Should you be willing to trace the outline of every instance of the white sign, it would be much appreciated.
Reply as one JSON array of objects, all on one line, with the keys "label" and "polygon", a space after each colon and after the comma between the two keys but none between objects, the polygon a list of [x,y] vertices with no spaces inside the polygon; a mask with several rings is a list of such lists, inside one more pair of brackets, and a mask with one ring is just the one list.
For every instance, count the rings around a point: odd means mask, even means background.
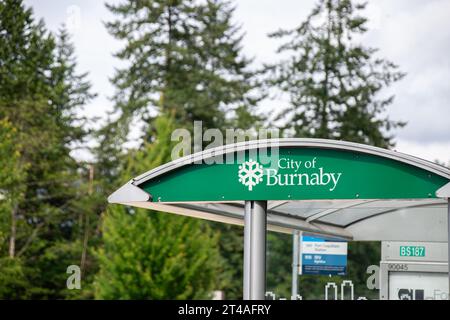
[{"label": "white sign", "polygon": [[319,254],[340,255],[347,255],[347,242],[311,242],[303,241],[302,246],[302,254]]},{"label": "white sign", "polygon": [[347,259],[347,245],[348,247],[347,241],[323,237],[303,235],[301,238],[301,274],[320,275],[346,275]]},{"label": "white sign", "polygon": [[448,300],[448,276],[446,273],[414,272],[389,272],[389,300]]}]

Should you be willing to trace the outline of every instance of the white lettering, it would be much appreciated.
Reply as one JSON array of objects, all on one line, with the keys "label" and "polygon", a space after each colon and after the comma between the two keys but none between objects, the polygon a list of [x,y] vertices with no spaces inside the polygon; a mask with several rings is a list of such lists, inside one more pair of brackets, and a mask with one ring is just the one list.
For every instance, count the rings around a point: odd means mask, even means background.
[{"label": "white lettering", "polygon": [[[267,185],[270,186],[277,185],[278,183],[277,170],[275,169],[268,169],[266,170],[267,176]],[[274,181],[272,183],[272,177]]]},{"label": "white lettering", "polygon": [[337,185],[342,174],[343,173],[338,173],[337,177],[336,178],[336,173],[331,173],[333,174],[330,174],[333,181],[333,187],[328,190],[333,191],[334,191]]},{"label": "white lettering", "polygon": [[[289,158],[281,158],[274,162],[278,165],[278,169],[270,168],[265,168],[266,184],[268,186],[328,186],[329,191],[333,192],[339,184],[342,173],[328,172],[327,173],[325,167],[319,167],[318,170],[310,170],[315,172],[307,173],[309,172],[301,172],[301,168],[306,169],[316,168],[317,162],[318,162],[316,157],[311,160],[306,161],[296,160]],[[288,173],[282,172],[289,169]],[[278,171],[282,170],[281,173]]]},{"label": "white lettering", "polygon": [[[328,182],[329,184],[331,177],[329,176],[331,175],[327,173],[323,173],[323,168],[321,168],[319,169],[320,175],[320,184],[323,185],[328,185]],[[326,178],[326,183],[324,180],[325,176]]]},{"label": "white lettering", "polygon": [[285,169],[287,168],[285,164],[287,160],[286,158],[282,158],[278,160],[278,167],[281,169]]},{"label": "white lettering", "polygon": [[311,174],[310,186],[311,185],[317,185],[321,184],[319,182],[319,175],[320,174],[315,173]]}]

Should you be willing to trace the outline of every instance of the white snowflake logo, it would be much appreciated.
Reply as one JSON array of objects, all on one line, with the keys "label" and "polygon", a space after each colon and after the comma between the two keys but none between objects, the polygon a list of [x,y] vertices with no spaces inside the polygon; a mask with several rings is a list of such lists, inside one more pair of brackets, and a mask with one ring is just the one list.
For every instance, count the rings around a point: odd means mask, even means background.
[{"label": "white snowflake logo", "polygon": [[238,176],[239,178],[239,182],[248,187],[249,191],[252,191],[253,186],[254,186],[261,182],[263,177],[263,167],[256,161],[250,159],[239,166]]}]

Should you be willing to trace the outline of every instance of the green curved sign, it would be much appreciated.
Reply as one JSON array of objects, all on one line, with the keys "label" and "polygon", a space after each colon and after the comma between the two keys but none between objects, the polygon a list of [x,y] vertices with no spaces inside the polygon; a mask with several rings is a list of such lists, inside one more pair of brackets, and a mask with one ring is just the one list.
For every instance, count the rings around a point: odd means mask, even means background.
[{"label": "green curved sign", "polygon": [[[408,164],[382,157],[357,152],[315,148],[280,148],[276,157],[267,157],[252,156],[247,153],[240,157],[235,154],[230,163],[217,164],[190,164],[171,171],[146,182],[138,187],[151,194],[153,202],[229,201],[244,200],[301,200],[324,199],[408,199],[435,198],[435,191],[450,181],[446,178]],[[271,163],[265,163],[267,158],[272,159]]]}]

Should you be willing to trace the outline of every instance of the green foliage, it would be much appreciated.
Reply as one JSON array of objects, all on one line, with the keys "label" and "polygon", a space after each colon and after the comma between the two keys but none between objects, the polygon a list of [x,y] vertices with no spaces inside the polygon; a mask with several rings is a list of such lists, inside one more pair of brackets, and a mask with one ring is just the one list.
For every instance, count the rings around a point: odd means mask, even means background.
[{"label": "green foliage", "polygon": [[21,0],[6,0],[0,2],[0,119],[2,119],[0,133],[6,139],[1,141],[0,161],[9,172],[1,170],[8,178],[3,180],[2,193],[7,195],[7,202],[0,205],[0,235],[8,244],[8,248],[2,246],[0,251],[2,262],[0,273],[12,276],[15,271],[20,287],[29,287],[26,291],[18,289],[15,298],[65,298],[65,268],[71,264],[79,264],[80,246],[74,247],[80,234],[80,217],[84,209],[77,206],[77,201],[88,193],[79,173],[80,165],[69,155],[74,146],[82,142],[87,133],[83,128],[76,112],[93,97],[85,74],[77,75],[73,48],[64,29],[56,38],[47,31],[43,21],[35,22],[31,9],[25,7]]},{"label": "green foliage", "polygon": [[218,235],[219,238],[218,247],[221,259],[220,269],[216,276],[219,283],[217,289],[224,291],[225,297],[227,299],[243,299],[243,285],[242,281],[243,275],[243,228],[240,226],[231,225],[222,223],[209,222],[214,233]]},{"label": "green foliage", "polygon": [[103,236],[104,244],[99,253],[99,261],[101,268],[96,280],[96,297],[104,299],[189,299],[210,298],[214,286],[217,269],[218,253],[211,249],[217,245],[217,239],[213,237],[207,224],[193,218],[180,217],[168,214],[151,212],[141,209],[131,212],[125,208],[116,206],[108,210],[104,223]]},{"label": "green foliage", "polygon": [[[75,52],[74,46],[70,41],[70,36],[63,26],[57,35],[56,48],[54,54],[54,61],[52,65],[52,74],[51,78],[53,107],[58,112],[59,116],[57,119],[60,127],[65,129],[63,136],[66,145],[83,142],[88,133],[86,127],[87,123],[87,119],[80,117],[80,112],[87,103],[97,95],[90,92],[91,84],[86,80],[88,73],[77,74],[77,64],[74,52]],[[71,147],[80,147],[76,145]]]},{"label": "green foliage", "polygon": [[364,47],[353,39],[367,31],[366,18],[360,15],[360,11],[365,8],[365,4],[354,5],[351,0],[319,0],[313,11],[300,26],[292,30],[281,30],[272,34],[270,37],[287,40],[277,51],[289,55],[286,60],[269,67],[269,82],[290,97],[290,105],[279,113],[286,124],[284,128],[287,134],[299,137],[309,137],[338,139],[385,147],[392,145],[392,136],[386,134],[396,127],[405,124],[389,120],[385,114],[386,107],[393,102],[393,96],[385,98],[381,97],[381,90],[404,76],[392,62],[375,57],[376,49]]},{"label": "green foliage", "polygon": [[0,260],[0,299],[11,299],[9,300],[18,299],[23,299],[29,298],[29,293],[30,285],[26,276],[26,272],[22,262],[20,259],[14,259],[7,257],[2,257]]},{"label": "green foliage", "polygon": [[[100,268],[95,285],[97,298],[108,299],[189,299],[210,298],[213,289],[217,288],[217,278],[219,267],[218,237],[213,235],[208,224],[201,220],[140,209],[135,210],[121,206],[115,206],[108,209],[103,223],[103,246],[98,253]],[[128,162],[122,178],[127,179],[131,176],[164,163],[169,159],[173,143],[169,140],[173,127],[173,121],[164,117],[158,117],[155,122],[157,140],[145,146],[128,158]]]},{"label": "green foliage", "polygon": [[[291,295],[292,255],[292,236],[284,234],[269,232],[267,232],[267,256],[266,260],[267,276],[266,280],[267,282],[267,291],[273,292],[278,296],[289,298]],[[301,294],[304,291],[300,291]]]},{"label": "green foliage", "polygon": [[0,196],[2,205],[6,203],[11,206],[17,198],[21,196],[21,192],[20,183],[23,183],[24,175],[23,168],[18,164],[21,156],[21,145],[18,138],[19,134],[10,121],[6,118],[3,119],[0,119]]},{"label": "green foliage", "polygon": [[[71,241],[64,239],[53,239],[45,242],[38,238],[36,242],[40,243],[41,248],[30,248],[30,252],[36,251],[42,254],[28,259],[35,259],[35,265],[31,265],[28,261],[26,265],[30,267],[27,277],[31,287],[27,290],[30,298],[37,299],[67,299],[73,297],[82,298],[84,293],[88,293],[84,287],[82,291],[66,289],[66,281],[69,275],[66,272],[68,266],[73,265],[79,265],[82,247],[81,241],[75,239]],[[87,281],[82,281],[82,284],[87,283]]]},{"label": "green foliage", "polygon": [[5,0],[0,3],[0,29],[2,33],[0,37],[0,78],[0,100],[12,101],[39,95],[45,96],[49,94],[51,89],[48,85],[49,76],[45,71],[49,70],[53,57],[51,53],[54,48],[54,42],[51,36],[47,32],[42,21],[36,23],[33,18],[31,9],[25,7],[21,0]]},{"label": "green foliage", "polygon": [[[25,7],[21,0],[5,0],[0,2],[0,299],[63,299],[86,298],[157,299],[208,298],[214,289],[224,290],[227,298],[242,298],[242,228],[161,213],[115,206],[106,209],[105,196],[131,177],[169,161],[172,147],[170,136],[175,127],[190,128],[194,120],[202,120],[204,129],[234,126],[244,129],[260,127],[262,118],[253,109],[262,96],[256,74],[249,69],[251,62],[241,54],[242,31],[232,21],[234,8],[226,0],[210,0],[199,2],[176,0],[125,1],[107,6],[117,18],[105,25],[114,37],[125,42],[125,47],[116,54],[127,66],[117,71],[112,81],[116,88],[115,109],[107,124],[96,133],[99,143],[95,150],[95,180],[88,183],[90,172],[85,164],[76,162],[69,153],[83,144],[90,133],[86,128],[86,119],[78,117],[81,108],[94,97],[85,73],[78,74],[74,50],[67,32],[63,27],[56,36],[47,31],[43,21],[34,21],[32,10]],[[354,36],[365,32],[366,19],[357,14],[365,5],[354,5],[348,0],[321,0],[305,22],[294,30],[277,32],[273,36],[288,40],[278,51],[291,54],[289,59],[269,68],[269,83],[290,96],[290,106],[279,114],[286,118],[285,135],[342,139],[384,146],[392,145],[391,129],[402,124],[385,118],[384,111],[394,97],[381,98],[381,90],[404,76],[392,62],[375,58],[375,50],[352,43]],[[268,288],[286,296],[290,296],[291,254],[291,236],[269,233]],[[351,243],[349,253],[349,277],[358,281],[358,295],[365,290],[365,267],[378,262],[379,243]],[[66,289],[67,265],[79,265],[83,251],[86,255],[81,291]],[[321,298],[327,277],[300,277],[300,291],[312,293],[305,298]],[[124,149],[131,124],[144,123],[139,149]],[[317,19],[323,13],[325,21]]]},{"label": "green foliage", "polygon": [[347,278],[352,280],[355,286],[355,293],[359,296],[364,296],[370,299],[379,299],[378,290],[369,290],[367,287],[367,280],[370,274],[367,274],[367,268],[372,265],[379,265],[381,258],[381,242],[350,242],[348,249],[348,274]]},{"label": "green foliage", "polygon": [[0,299],[16,299],[28,297],[29,282],[27,280],[22,261],[18,259],[12,259],[8,256],[10,228],[11,224],[11,213],[18,201],[21,201],[23,196],[21,184],[24,179],[24,173],[19,166],[20,152],[20,146],[17,136],[17,131],[7,119],[1,119],[0,122],[0,225]]},{"label": "green foliage", "polygon": [[[108,5],[109,9],[116,15],[117,19],[106,24],[108,29],[115,38],[126,41],[124,48],[117,53],[117,57],[127,62],[128,66],[117,71],[113,79],[113,83],[117,89],[114,101],[118,120],[110,122],[101,132],[100,144],[98,150],[98,158],[104,168],[119,167],[124,172],[122,176],[131,177],[125,172],[131,173],[116,156],[127,136],[130,123],[137,119],[144,122],[142,155],[145,154],[145,142],[160,138],[155,131],[154,114],[168,115],[174,118],[175,126],[192,129],[193,120],[202,121],[204,130],[211,128],[225,129],[228,125],[244,129],[256,127],[262,118],[255,114],[254,108],[262,96],[257,89],[258,85],[255,73],[249,70],[250,60],[241,55],[241,44],[242,36],[239,28],[234,25],[232,19],[234,9],[228,1],[209,0],[204,2],[153,0],[151,1],[125,1],[119,4]],[[220,235],[219,247],[222,259],[219,289],[224,290],[227,298],[242,298],[242,228],[209,223],[214,233]],[[146,165],[138,174],[149,169],[153,165]]]},{"label": "green foliage", "polygon": [[254,74],[248,70],[249,60],[241,55],[239,28],[233,26],[231,19],[233,10],[227,2],[220,0],[210,0],[202,2],[162,0],[140,1],[127,0],[119,4],[107,4],[110,11],[116,15],[117,19],[106,24],[109,31],[115,38],[126,41],[125,47],[116,53],[117,57],[127,62],[127,67],[118,70],[112,80],[117,90],[114,100],[119,119],[116,124],[121,126],[121,131],[127,131],[132,119],[144,120],[146,127],[145,136],[151,140],[154,113],[173,114],[176,125],[191,127],[194,120],[203,121],[204,128],[223,128],[231,118],[234,124],[250,124],[249,117],[255,122],[258,118],[250,114],[259,97],[255,95]]}]

